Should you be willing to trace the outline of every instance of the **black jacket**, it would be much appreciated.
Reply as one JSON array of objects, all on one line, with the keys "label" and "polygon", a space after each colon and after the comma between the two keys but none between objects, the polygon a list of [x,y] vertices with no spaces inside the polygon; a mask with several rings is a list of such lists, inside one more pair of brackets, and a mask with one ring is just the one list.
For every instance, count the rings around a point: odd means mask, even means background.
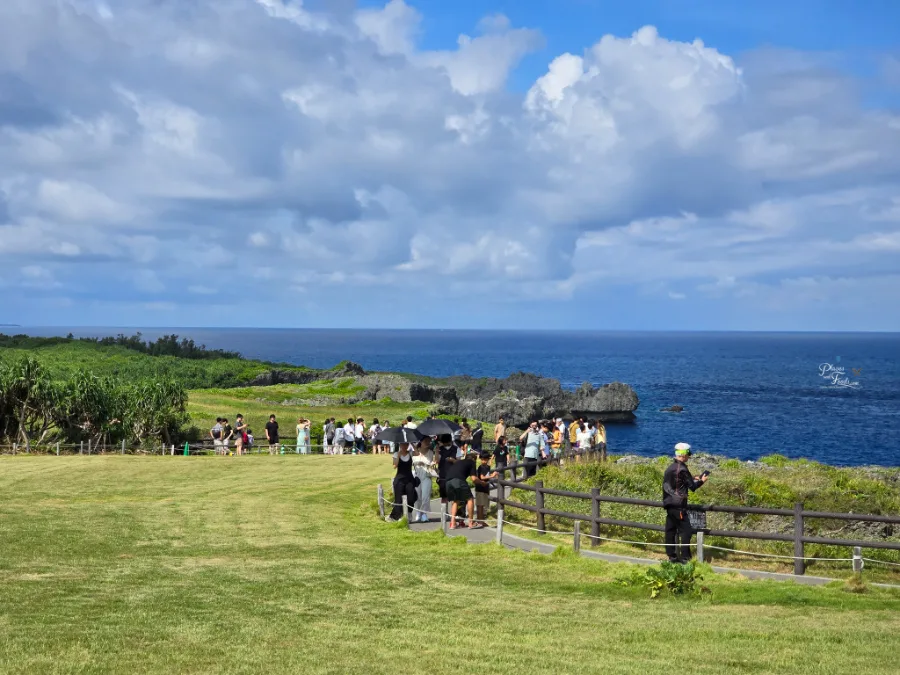
[{"label": "black jacket", "polygon": [[674,461],[666,470],[663,479],[663,503],[666,508],[673,507],[683,508],[687,506],[688,500],[688,491],[695,491],[703,485],[702,481],[694,479],[685,462]]}]

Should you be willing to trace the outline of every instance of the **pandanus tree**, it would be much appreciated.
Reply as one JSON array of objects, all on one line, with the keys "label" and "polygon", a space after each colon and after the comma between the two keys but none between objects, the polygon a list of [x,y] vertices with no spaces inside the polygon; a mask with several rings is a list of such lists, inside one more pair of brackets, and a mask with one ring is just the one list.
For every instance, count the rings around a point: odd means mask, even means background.
[{"label": "pandanus tree", "polygon": [[29,356],[18,360],[8,365],[0,367],[0,422],[4,437],[25,445],[43,442],[55,432],[54,411],[58,408],[60,397],[59,390],[39,361]]},{"label": "pandanus tree", "polygon": [[29,356],[6,365],[0,365],[0,438],[26,445],[56,440],[71,442],[89,440],[96,444],[124,440],[141,442],[150,441],[175,442],[178,432],[189,419],[186,411],[187,393],[184,387],[174,380],[157,377],[148,377],[121,383],[110,377],[99,377],[89,372],[80,372],[65,381],[55,382],[37,359]]}]

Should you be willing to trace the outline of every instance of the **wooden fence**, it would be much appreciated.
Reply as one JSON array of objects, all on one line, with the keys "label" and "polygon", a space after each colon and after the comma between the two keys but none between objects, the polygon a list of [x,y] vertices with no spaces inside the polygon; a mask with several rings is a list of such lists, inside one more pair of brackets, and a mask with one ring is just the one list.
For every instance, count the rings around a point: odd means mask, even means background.
[{"label": "wooden fence", "polygon": [[[579,523],[590,523],[590,540],[592,545],[600,544],[600,525],[631,528],[661,532],[665,530],[664,525],[607,518],[602,517],[602,503],[610,503],[665,508],[660,501],[602,495],[597,487],[589,493],[576,492],[546,488],[541,480],[536,480],[533,485],[526,484],[518,473],[529,467],[540,466],[560,461],[556,459],[542,460],[530,463],[522,462],[497,469],[501,476],[497,483],[497,496],[490,499],[498,505],[498,539],[502,539],[502,525],[506,508],[515,508],[534,513],[537,521],[536,530],[546,534],[545,517],[550,516],[572,520],[576,525],[576,534],[580,531]],[[876,549],[900,550],[900,542],[843,539],[809,536],[804,533],[804,522],[809,519],[826,519],[856,522],[874,522],[900,526],[900,516],[893,516],[806,511],[802,503],[796,502],[793,509],[689,504],[688,510],[702,515],[704,521],[706,512],[765,515],[792,517],[794,522],[793,534],[786,534],[738,530],[696,529],[698,560],[703,560],[703,535],[768,541],[793,542],[794,575],[805,574],[804,544],[816,544]],[[590,503],[590,514],[561,511],[546,508],[544,498],[548,495],[585,500]],[[535,492],[535,506],[513,501],[507,498],[507,489],[519,489]],[[855,550],[853,563],[860,553]],[[512,480],[505,480],[509,471]]]}]

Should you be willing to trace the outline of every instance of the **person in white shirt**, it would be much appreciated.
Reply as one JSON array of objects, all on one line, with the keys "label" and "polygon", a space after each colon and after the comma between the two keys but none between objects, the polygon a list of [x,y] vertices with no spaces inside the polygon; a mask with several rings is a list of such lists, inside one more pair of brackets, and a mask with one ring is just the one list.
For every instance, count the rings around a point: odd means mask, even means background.
[{"label": "person in white shirt", "polygon": [[368,437],[372,444],[373,454],[380,454],[384,448],[380,441],[375,440],[376,435],[381,432],[382,428],[377,418],[375,418],[372,425],[370,427],[368,433]]},{"label": "person in white shirt", "polygon": [[353,419],[349,418],[347,423],[343,426],[344,434],[344,445],[350,454],[355,454],[354,450],[355,440],[355,425]]},{"label": "person in white shirt", "polygon": [[336,426],[335,430],[334,443],[332,450],[333,454],[342,455],[344,450],[345,441],[344,436],[344,427]]},{"label": "person in white shirt", "polygon": [[417,450],[413,457],[413,466],[414,476],[419,479],[419,484],[416,489],[418,497],[416,504],[416,510],[415,514],[420,522],[429,522],[428,512],[430,505],[433,484],[432,479],[436,474],[434,470],[434,453],[431,447],[430,439],[424,439],[417,445]]},{"label": "person in white shirt", "polygon": [[365,432],[364,419],[360,417],[357,420],[354,429],[355,449],[354,454],[364,454],[365,450]]},{"label": "person in white shirt", "polygon": [[412,416],[408,416],[406,419],[406,423],[403,425],[405,428],[416,429],[417,425],[413,420]]},{"label": "person in white shirt", "polygon": [[591,449],[593,438],[593,432],[589,431],[587,426],[580,422],[578,424],[578,431],[576,432],[576,436],[578,447],[578,453],[583,454]]}]

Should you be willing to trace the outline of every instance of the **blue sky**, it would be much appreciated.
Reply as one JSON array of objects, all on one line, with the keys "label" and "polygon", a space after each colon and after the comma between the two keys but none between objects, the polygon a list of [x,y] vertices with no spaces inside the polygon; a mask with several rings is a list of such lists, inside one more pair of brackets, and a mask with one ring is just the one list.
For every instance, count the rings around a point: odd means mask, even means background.
[{"label": "blue sky", "polygon": [[[0,286],[7,292],[0,322],[27,325],[494,327],[620,329],[900,330],[900,189],[900,3],[797,0],[790,2],[538,0],[291,0],[8,0],[0,5]],[[395,310],[439,306],[437,315]]]}]

